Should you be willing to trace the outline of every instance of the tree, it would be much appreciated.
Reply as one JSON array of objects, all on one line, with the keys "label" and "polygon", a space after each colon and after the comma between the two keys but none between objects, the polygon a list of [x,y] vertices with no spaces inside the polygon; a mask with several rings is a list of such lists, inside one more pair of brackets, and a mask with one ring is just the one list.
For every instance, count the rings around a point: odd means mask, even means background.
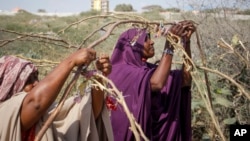
[{"label": "tree", "polygon": [[178,12],[182,11],[178,8],[168,8],[164,10],[167,10],[165,11],[174,12]]},{"label": "tree", "polygon": [[123,12],[127,12],[136,11],[132,8],[134,7],[130,4],[120,4],[116,6],[114,10],[117,11]]},{"label": "tree", "polygon": [[38,13],[46,13],[46,10],[44,9],[38,9]]},{"label": "tree", "polygon": [[154,11],[160,11],[164,9],[159,5],[148,5],[150,6],[146,6],[142,8],[143,10]]},{"label": "tree", "polygon": [[245,9],[247,10],[241,10],[237,12],[237,14],[250,15],[250,9]]}]

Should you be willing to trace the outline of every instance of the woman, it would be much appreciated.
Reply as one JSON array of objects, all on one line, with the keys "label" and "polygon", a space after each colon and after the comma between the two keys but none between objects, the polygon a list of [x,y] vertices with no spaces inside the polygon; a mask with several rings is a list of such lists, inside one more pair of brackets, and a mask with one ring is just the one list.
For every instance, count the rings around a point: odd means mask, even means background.
[{"label": "woman", "polygon": [[[83,48],[73,53],[65,59],[45,77],[45,78],[38,82],[38,72],[35,66],[31,62],[10,56],[5,56],[0,59],[0,113],[1,117],[0,124],[0,140],[9,141],[21,141],[34,140],[36,134],[42,126],[48,117],[50,112],[55,108],[54,103],[67,78],[76,66],[89,65],[92,61],[96,59],[96,50]],[[42,138],[42,141],[63,140],[67,141],[90,140],[98,141],[99,140],[113,140],[112,130],[106,107],[104,106],[104,92],[98,89],[93,88],[91,94],[85,94],[80,101],[76,101],[73,97],[68,99],[54,121]],[[97,69],[103,72],[104,75],[108,75],[111,71],[110,61],[108,56],[101,56],[96,63]]]},{"label": "woman", "polygon": [[[184,140],[191,141],[191,92],[190,94],[191,77],[188,71],[186,71],[185,67],[181,70],[177,70],[171,71],[171,66],[173,54],[173,47],[167,40],[159,65],[157,65],[146,62],[147,59],[154,56],[154,43],[145,29],[134,28],[122,33],[116,45],[111,58],[112,67],[112,71],[109,77],[123,94],[130,111],[131,111],[144,132],[148,139],[154,141],[179,141]],[[115,140],[124,141],[130,141],[135,139],[132,133],[129,129],[129,122],[124,112],[119,107],[117,111],[112,111],[111,115],[111,119],[113,130]],[[186,52],[191,58],[190,49],[190,38],[195,29],[193,23],[189,21],[184,21],[172,26],[168,31],[182,38],[183,40]]]}]

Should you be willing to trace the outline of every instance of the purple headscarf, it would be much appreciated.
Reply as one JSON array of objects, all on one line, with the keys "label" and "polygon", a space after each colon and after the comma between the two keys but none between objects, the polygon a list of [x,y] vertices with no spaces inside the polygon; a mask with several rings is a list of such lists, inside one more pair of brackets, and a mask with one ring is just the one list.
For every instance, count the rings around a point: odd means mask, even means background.
[{"label": "purple headscarf", "polygon": [[[159,92],[151,93],[150,79],[157,66],[146,62],[142,61],[142,51],[146,36],[148,34],[145,29],[135,29],[130,29],[123,33],[118,40],[111,58],[112,67],[112,71],[109,77],[123,94],[130,111],[131,111],[147,137],[153,141],[169,141],[184,140],[188,141],[191,140],[191,98],[189,88],[183,89],[181,88],[182,76],[182,71],[180,70],[171,71],[165,87]],[[129,128],[129,122],[126,115],[119,107],[116,111],[112,111],[111,118],[115,141],[130,141],[135,139]]]},{"label": "purple headscarf", "polygon": [[4,57],[0,58],[0,102],[2,102],[8,99],[12,96],[23,90],[25,84],[29,77],[32,73],[38,73],[37,70],[37,69],[31,62],[12,56],[2,56]]}]

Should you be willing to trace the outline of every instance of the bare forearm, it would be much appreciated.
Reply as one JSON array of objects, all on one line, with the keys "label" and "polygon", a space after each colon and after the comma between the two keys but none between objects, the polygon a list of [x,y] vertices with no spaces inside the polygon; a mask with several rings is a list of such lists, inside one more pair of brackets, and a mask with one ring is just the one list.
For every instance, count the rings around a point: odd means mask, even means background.
[{"label": "bare forearm", "polygon": [[[152,91],[157,91],[161,90],[161,89],[165,84],[171,69],[172,59],[172,55],[163,53],[161,60],[158,66],[155,71],[150,80],[151,84]],[[171,49],[168,41],[166,41],[164,50],[168,48]]]},{"label": "bare forearm", "polygon": [[34,88],[31,92],[32,93],[39,99],[41,100],[41,104],[43,105],[45,109],[53,103],[59,93],[61,89],[68,77],[74,67],[74,66],[70,60],[64,60],[51,72],[41,81],[39,82],[38,86]]},{"label": "bare forearm", "polygon": [[[103,107],[104,101],[104,91],[103,91],[99,88],[92,88],[92,106],[95,119],[97,119],[101,112]],[[102,80],[99,79],[98,81],[102,83]]]},{"label": "bare forearm", "polygon": [[[189,71],[187,65],[183,64],[183,81],[182,85],[183,87],[187,86],[191,86],[192,78],[190,73],[190,69]],[[191,56],[190,41],[186,43],[186,45],[185,50],[187,54],[189,57],[189,58],[193,57]],[[184,60],[188,62],[186,63],[189,65],[191,65],[190,61],[188,59]]]},{"label": "bare forearm", "polygon": [[21,110],[20,109],[21,115],[22,131],[25,131],[35,124],[48,109],[51,105],[56,99],[60,91],[71,72],[72,70],[75,66],[88,65],[96,58],[96,54],[95,50],[87,48],[82,48],[73,53],[59,64],[56,68],[52,71],[41,81],[35,85],[32,86],[34,86],[30,91],[29,90],[27,95],[24,99]]},{"label": "bare forearm", "polygon": [[50,105],[54,102],[69,74],[73,68],[75,66],[69,60],[65,60],[57,66],[53,71],[37,84],[27,95],[24,100],[22,105],[21,116],[22,124],[22,128],[24,131],[29,128],[39,120],[42,115],[46,112]]}]

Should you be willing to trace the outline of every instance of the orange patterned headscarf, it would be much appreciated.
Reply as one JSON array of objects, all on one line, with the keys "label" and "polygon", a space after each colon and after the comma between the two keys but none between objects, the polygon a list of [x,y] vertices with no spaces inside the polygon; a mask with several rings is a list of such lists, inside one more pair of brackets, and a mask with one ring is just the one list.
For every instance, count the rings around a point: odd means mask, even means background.
[{"label": "orange patterned headscarf", "polygon": [[34,73],[38,73],[38,71],[36,67],[31,62],[12,56],[4,56],[0,58],[0,102],[2,102],[8,99],[12,96],[22,91],[24,87],[26,82],[31,74]]}]

